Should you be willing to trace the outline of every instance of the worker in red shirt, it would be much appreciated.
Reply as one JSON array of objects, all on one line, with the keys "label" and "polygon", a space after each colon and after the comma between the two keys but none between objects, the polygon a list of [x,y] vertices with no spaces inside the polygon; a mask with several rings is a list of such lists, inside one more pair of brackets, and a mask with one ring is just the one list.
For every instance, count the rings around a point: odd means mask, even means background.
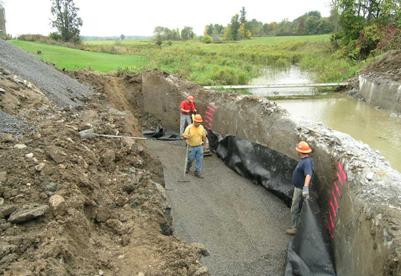
[{"label": "worker in red shirt", "polygon": [[194,97],[192,96],[187,96],[186,100],[182,101],[180,105],[180,135],[182,135],[184,131],[186,126],[192,124],[191,115],[197,112],[194,101]]}]

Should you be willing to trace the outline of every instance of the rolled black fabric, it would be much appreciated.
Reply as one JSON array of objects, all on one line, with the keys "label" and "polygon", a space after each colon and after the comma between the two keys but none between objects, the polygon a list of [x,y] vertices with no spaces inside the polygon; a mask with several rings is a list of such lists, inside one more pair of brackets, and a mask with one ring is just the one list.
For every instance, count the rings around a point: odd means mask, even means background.
[{"label": "rolled black fabric", "polygon": [[219,142],[216,151],[218,155],[225,163],[228,166],[242,176],[246,177],[256,184],[260,184],[283,200],[290,207],[291,202],[293,187],[291,184],[291,177],[293,168],[295,168],[297,161],[289,158],[286,156],[278,152],[257,144],[252,143],[248,141],[231,136],[227,136]]},{"label": "rolled black fabric", "polygon": [[[266,147],[241,139],[231,136],[227,136],[217,142],[216,154],[231,168],[239,174],[249,179],[256,184],[260,184],[279,197],[289,206],[291,206],[293,186],[291,183],[292,172],[297,165],[297,161]],[[330,253],[330,243],[327,232],[323,231],[321,220],[322,216],[314,193],[312,193],[310,199],[303,202],[300,224],[297,228],[297,234],[290,242],[288,247],[285,276],[298,275],[302,276],[317,275],[336,275],[333,263],[333,259]],[[312,188],[319,185],[318,178],[314,175]]]},{"label": "rolled black fabric", "polygon": [[215,152],[217,148],[219,143],[223,138],[222,136],[214,132],[210,129],[209,128],[205,128],[207,131],[207,136],[209,143],[209,147],[210,151]]},{"label": "rolled black fabric", "polygon": [[302,276],[313,275],[317,275],[322,276],[327,275],[336,275],[331,255],[330,254],[330,243],[327,237],[327,234],[322,231],[323,228],[321,223],[319,207],[314,197],[313,197],[303,202],[300,222],[297,228],[297,232],[294,238],[289,242],[287,255],[285,275],[287,276],[298,275]]},{"label": "rolled black fabric", "polygon": [[145,137],[152,139],[163,140],[170,141],[177,140],[181,140],[181,138],[179,134],[175,132],[168,130],[164,129],[164,128],[159,126],[154,130],[146,130],[142,132]]}]

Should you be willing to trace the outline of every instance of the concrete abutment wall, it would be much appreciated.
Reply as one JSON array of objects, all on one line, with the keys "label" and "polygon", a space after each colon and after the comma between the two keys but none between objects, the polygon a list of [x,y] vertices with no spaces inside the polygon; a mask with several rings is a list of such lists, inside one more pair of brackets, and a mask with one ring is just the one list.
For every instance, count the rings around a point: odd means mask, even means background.
[{"label": "concrete abutment wall", "polygon": [[401,83],[389,80],[373,78],[365,75],[359,75],[359,92],[365,99],[368,103],[385,109],[397,113],[401,113]]},{"label": "concrete abutment wall", "polygon": [[179,119],[178,106],[188,93],[194,95],[198,109],[206,120],[205,124],[211,125],[213,130],[224,135],[233,135],[268,147],[292,158],[297,158],[294,148],[298,141],[306,140],[313,146],[316,169],[321,185],[318,189],[321,207],[325,214],[325,226],[333,242],[336,265],[338,275],[401,275],[401,175],[390,167],[384,159],[365,145],[354,140],[348,135],[334,131],[316,123],[296,121],[274,103],[260,97],[208,92],[195,84],[158,72],[143,73],[143,81],[144,109],[162,121],[165,127],[178,130]]}]

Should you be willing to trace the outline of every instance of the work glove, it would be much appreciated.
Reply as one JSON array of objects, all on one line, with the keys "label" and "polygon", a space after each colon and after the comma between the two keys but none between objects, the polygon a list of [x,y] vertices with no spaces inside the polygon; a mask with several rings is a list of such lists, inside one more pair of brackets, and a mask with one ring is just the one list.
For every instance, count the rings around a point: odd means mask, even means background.
[{"label": "work glove", "polygon": [[303,188],[302,194],[305,199],[309,199],[309,187],[305,186]]}]

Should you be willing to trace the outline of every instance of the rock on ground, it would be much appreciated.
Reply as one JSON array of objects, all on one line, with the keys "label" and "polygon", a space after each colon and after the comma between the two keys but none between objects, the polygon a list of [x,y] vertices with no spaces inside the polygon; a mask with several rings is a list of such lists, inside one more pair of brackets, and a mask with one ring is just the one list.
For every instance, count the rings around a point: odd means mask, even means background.
[{"label": "rock on ground", "polygon": [[[97,138],[83,141],[78,134],[81,129],[94,128],[98,133],[140,136],[142,129],[138,120],[141,116],[140,103],[140,90],[136,76],[115,77],[85,73],[75,75],[90,84],[97,93],[78,108],[64,108],[82,95],[86,95],[85,91],[67,91],[69,87],[88,87],[79,85],[64,76],[62,83],[53,73],[49,75],[34,63],[25,64],[20,58],[16,63],[25,73],[21,76],[15,76],[6,70],[0,68],[0,86],[4,91],[0,93],[0,130],[7,135],[0,135],[0,196],[4,201],[0,208],[0,275],[99,275],[100,270],[105,275],[136,275],[142,272],[146,275],[186,275],[189,267],[197,271],[203,266],[199,263],[201,255],[196,249],[172,236],[165,236],[161,228],[171,224],[164,193],[160,186],[164,186],[161,163],[152,158],[142,142],[119,139]],[[9,51],[4,51],[5,43],[0,42],[0,66],[14,61],[4,57]],[[41,79],[33,84],[24,80],[27,75]],[[40,90],[41,85],[47,90]],[[55,90],[59,95],[52,94]]]}]

